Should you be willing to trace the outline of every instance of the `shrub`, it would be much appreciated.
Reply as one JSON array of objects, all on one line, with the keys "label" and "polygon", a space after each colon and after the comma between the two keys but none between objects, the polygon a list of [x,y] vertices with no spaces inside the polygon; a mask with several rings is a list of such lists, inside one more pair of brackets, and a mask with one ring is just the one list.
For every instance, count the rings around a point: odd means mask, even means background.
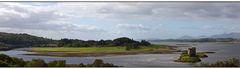
[{"label": "shrub", "polygon": [[7,63],[11,63],[12,62],[12,58],[7,55],[3,54],[0,54],[0,61],[2,61]]},{"label": "shrub", "polygon": [[126,46],[125,49],[125,50],[130,51],[131,49],[131,47],[130,46]]},{"label": "shrub", "polygon": [[196,56],[190,56],[184,52],[183,52],[179,58],[180,59],[174,60],[177,62],[189,62],[193,63],[196,62],[200,62],[201,61],[200,57]]},{"label": "shrub", "polygon": [[96,59],[93,64],[94,67],[99,67],[103,66],[104,62],[103,64],[103,60],[99,59]]},{"label": "shrub", "polygon": [[25,67],[23,66],[27,63],[22,59],[16,58],[17,57],[12,57],[12,61],[13,61],[11,64],[11,66],[16,67]]},{"label": "shrub", "polygon": [[145,40],[141,40],[140,44],[146,46],[152,45],[151,44],[151,43]]},{"label": "shrub", "polygon": [[93,63],[94,64],[89,64],[85,65],[81,63],[79,66],[80,67],[119,67],[112,64],[108,63],[104,63],[103,60],[100,59],[96,59]]},{"label": "shrub", "polygon": [[53,60],[55,61],[50,61],[48,64],[49,67],[65,67],[66,63],[65,60]]},{"label": "shrub", "polygon": [[29,67],[46,67],[47,65],[44,60],[40,59],[32,59],[32,61],[28,62],[26,66]]},{"label": "shrub", "polygon": [[81,64],[80,62],[79,67],[85,67],[87,66],[82,63]]},{"label": "shrub", "polygon": [[226,60],[222,61],[218,61],[215,63],[210,64],[208,63],[201,63],[200,66],[203,67],[239,67],[240,65],[240,60],[235,58],[233,58]]},{"label": "shrub", "polygon": [[0,61],[0,67],[8,67],[10,66],[6,63],[2,61]]}]

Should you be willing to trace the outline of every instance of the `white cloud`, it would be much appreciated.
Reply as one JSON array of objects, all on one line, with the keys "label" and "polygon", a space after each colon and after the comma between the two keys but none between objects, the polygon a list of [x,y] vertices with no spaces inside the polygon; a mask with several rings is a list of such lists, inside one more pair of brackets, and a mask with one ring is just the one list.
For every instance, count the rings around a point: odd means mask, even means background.
[{"label": "white cloud", "polygon": [[29,29],[46,30],[64,30],[81,31],[97,31],[102,30],[94,26],[86,25],[77,25],[70,23],[66,21],[63,20],[68,18],[65,16],[57,12],[57,10],[53,7],[44,7],[28,5],[21,4],[15,3],[1,3],[0,6],[0,27],[14,28],[19,29]]},{"label": "white cloud", "polygon": [[[77,17],[89,17],[105,19],[121,19],[125,20],[132,19],[146,19],[146,18],[150,19],[150,18],[154,19],[171,18],[175,18],[179,19],[186,18],[205,19],[239,19],[240,15],[238,13],[240,10],[238,7],[240,7],[240,4],[228,3],[171,3],[163,2],[165,3],[156,2],[158,3],[150,2],[124,2],[120,3],[116,2],[97,2],[91,3],[87,2],[79,3],[73,3],[70,2],[66,3],[60,3],[56,6],[59,7],[62,12],[72,14],[74,17],[75,13]],[[72,9],[70,10],[64,10],[66,9]]]},{"label": "white cloud", "polygon": [[[24,3],[13,2],[9,3],[5,2],[0,2],[0,28],[6,28],[11,29],[16,31],[17,29],[22,30],[29,32],[35,32],[35,34],[39,34],[43,31],[49,31],[45,34],[54,34],[51,32],[77,32],[74,34],[80,34],[87,37],[90,33],[92,38],[96,37],[100,37],[99,33],[104,32],[111,32],[118,31],[117,34],[125,33],[131,31],[137,31],[135,32],[130,32],[134,35],[139,32],[144,32],[148,31],[153,32],[159,31],[161,24],[153,26],[153,24],[149,25],[147,24],[154,23],[158,23],[163,19],[168,19],[172,20],[179,19],[188,19],[186,20],[201,19],[214,21],[217,20],[229,20],[237,23],[240,18],[240,4],[238,3],[202,3],[204,2],[196,3],[187,3],[165,2],[164,3],[158,2],[48,2],[50,3],[44,2],[22,2]],[[118,20],[121,21],[116,23],[112,22],[111,25],[117,27],[115,30],[109,29],[105,26],[100,26],[100,24],[106,21],[110,22],[114,20]],[[210,29],[212,28],[206,26],[201,28]],[[140,22],[145,20],[152,21],[150,22],[145,21],[146,23]],[[79,20],[89,19],[89,21],[81,21]],[[92,23],[91,24],[91,19],[97,21]],[[37,33],[38,30],[42,31]],[[156,35],[160,33],[154,33]],[[101,20],[102,22],[97,23]]]},{"label": "white cloud", "polygon": [[132,30],[138,30],[143,31],[152,30],[150,28],[146,27],[141,24],[117,24],[116,27],[121,29]]}]

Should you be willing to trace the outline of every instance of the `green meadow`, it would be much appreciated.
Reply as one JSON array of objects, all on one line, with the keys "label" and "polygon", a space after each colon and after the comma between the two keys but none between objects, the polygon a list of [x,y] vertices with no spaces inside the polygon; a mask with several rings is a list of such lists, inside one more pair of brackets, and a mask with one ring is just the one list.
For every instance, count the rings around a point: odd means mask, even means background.
[{"label": "green meadow", "polygon": [[77,56],[81,57],[92,56],[96,56],[113,55],[122,55],[135,54],[152,53],[170,53],[174,51],[176,51],[176,49],[174,47],[162,45],[152,45],[148,46],[142,46],[141,48],[137,49],[126,50],[126,48],[125,46],[121,46],[105,47],[40,47],[28,48],[27,51],[37,52],[37,54],[26,54],[29,55],[37,55],[54,56]]},{"label": "green meadow", "polygon": [[139,49],[126,50],[125,48],[126,48],[125,46],[121,46],[105,47],[41,47],[31,48],[30,51],[43,52],[72,52],[87,53],[109,53],[124,52],[140,52],[155,51],[169,51],[171,50],[170,47],[169,47],[162,45],[153,45],[149,46],[146,46]]}]

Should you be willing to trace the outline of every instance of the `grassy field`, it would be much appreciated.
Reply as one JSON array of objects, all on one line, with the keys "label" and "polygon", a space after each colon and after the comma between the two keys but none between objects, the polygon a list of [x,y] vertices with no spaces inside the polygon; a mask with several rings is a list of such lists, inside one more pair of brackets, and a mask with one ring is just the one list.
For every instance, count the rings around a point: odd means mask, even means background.
[{"label": "grassy field", "polygon": [[78,54],[78,56],[89,55],[87,56],[96,55],[94,56],[98,55],[115,54],[129,54],[144,53],[148,53],[153,52],[151,53],[155,52],[154,53],[158,52],[160,53],[169,52],[173,51],[173,48],[168,46],[160,45],[151,45],[153,46],[149,46],[143,47],[139,49],[126,50],[124,46],[118,47],[117,46],[113,47],[60,47],[56,48],[46,47],[30,48],[28,51],[39,52],[40,55],[57,56],[73,56],[73,55],[77,56]]},{"label": "grassy field", "polygon": [[[96,53],[96,52],[100,53],[104,53],[119,52],[125,52],[128,50],[124,49],[126,48],[122,46],[120,47],[61,47],[55,48],[49,47],[45,47],[31,48],[31,51],[46,52],[74,52],[89,53]],[[165,46],[161,45],[152,45],[154,46],[143,47],[139,49],[133,49],[129,51],[147,51],[162,50],[169,50],[169,48]]]}]

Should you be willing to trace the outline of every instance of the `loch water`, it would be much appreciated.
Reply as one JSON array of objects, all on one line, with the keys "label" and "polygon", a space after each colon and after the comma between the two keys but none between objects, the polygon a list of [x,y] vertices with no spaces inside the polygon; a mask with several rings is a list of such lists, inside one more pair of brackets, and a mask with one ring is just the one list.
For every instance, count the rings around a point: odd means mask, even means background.
[{"label": "loch water", "polygon": [[[207,54],[210,57],[204,58],[202,58],[202,61],[198,63],[186,63],[174,62],[180,55],[180,53],[178,52],[170,54],[148,54],[128,55],[123,55],[111,56],[91,57],[62,57],[46,56],[26,55],[22,55],[24,54],[33,53],[35,52],[30,52],[22,51],[21,49],[17,49],[8,51],[4,51],[0,52],[10,56],[15,57],[22,58],[27,61],[32,59],[37,58],[43,59],[48,62],[48,61],[57,60],[67,60],[65,61],[69,64],[77,64],[82,63],[87,64],[91,63],[96,59],[101,59],[108,63],[112,63],[116,65],[127,67],[191,67],[196,66],[202,62],[205,62],[210,63],[215,62],[219,60],[222,60],[230,58],[239,58],[240,60],[240,44],[236,43],[201,43],[183,42],[151,42],[154,44],[162,44],[167,45],[182,46],[178,48],[185,50],[190,46],[196,47],[198,52],[204,52],[208,51],[212,52],[216,52],[217,53]],[[186,47],[181,47],[183,46],[188,46]]]}]

